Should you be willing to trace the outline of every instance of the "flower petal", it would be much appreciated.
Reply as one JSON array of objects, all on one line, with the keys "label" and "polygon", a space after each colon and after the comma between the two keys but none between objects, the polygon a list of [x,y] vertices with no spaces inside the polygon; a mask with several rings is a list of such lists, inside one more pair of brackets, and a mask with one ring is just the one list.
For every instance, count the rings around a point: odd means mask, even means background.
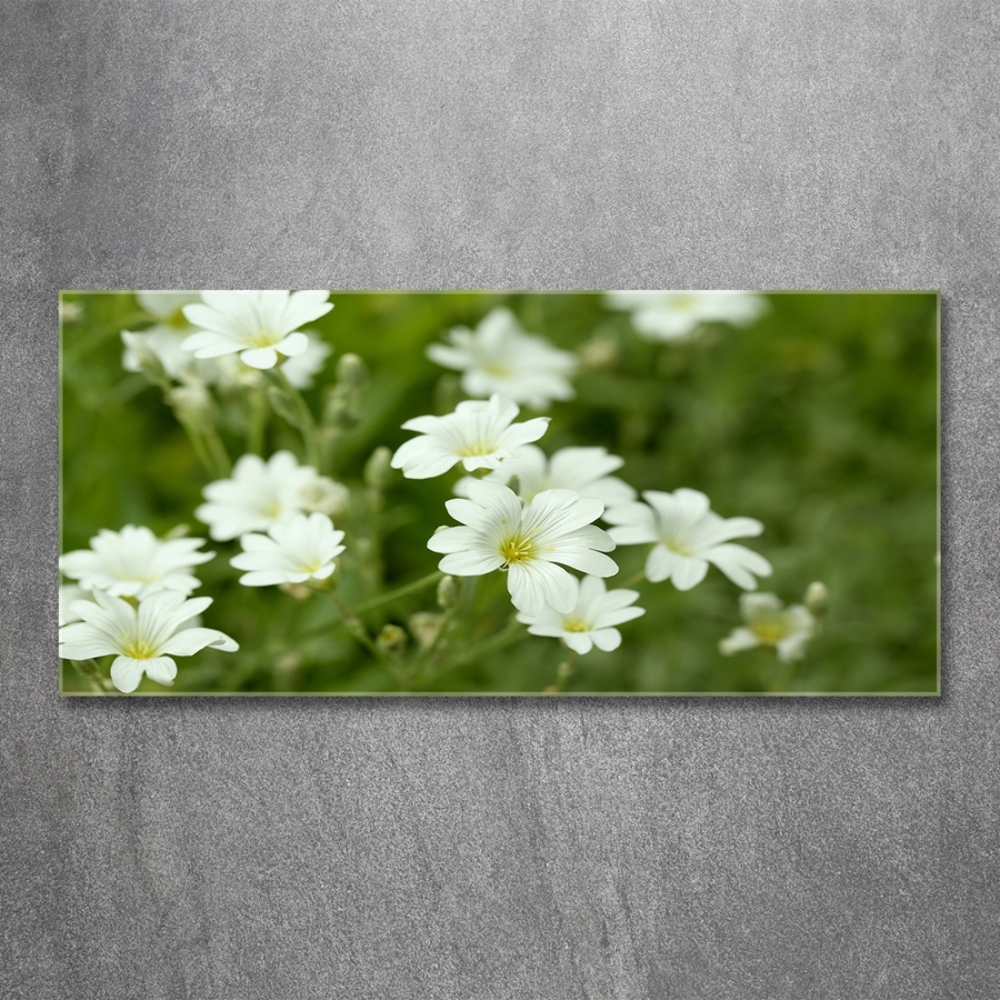
[{"label": "flower petal", "polygon": [[278,355],[276,351],[273,347],[265,347],[247,350],[243,350],[240,354],[240,360],[245,364],[255,369],[264,370],[273,368],[278,360]]}]

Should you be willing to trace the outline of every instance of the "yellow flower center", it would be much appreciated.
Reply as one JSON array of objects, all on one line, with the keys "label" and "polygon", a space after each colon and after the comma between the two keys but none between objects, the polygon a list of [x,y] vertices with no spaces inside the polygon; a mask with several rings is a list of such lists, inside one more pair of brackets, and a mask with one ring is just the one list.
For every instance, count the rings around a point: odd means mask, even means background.
[{"label": "yellow flower center", "polygon": [[754,624],[750,626],[751,630],[763,644],[770,645],[775,645],[786,637],[787,633],[787,629],[782,621],[770,620],[765,620]]},{"label": "yellow flower center", "polygon": [[589,624],[581,620],[573,618],[563,620],[563,629],[568,632],[577,633],[581,633],[590,631]]},{"label": "yellow flower center", "polygon": [[672,298],[671,303],[674,308],[678,310],[689,310],[693,308],[696,303],[695,297],[690,295],[677,295]]},{"label": "yellow flower center", "polygon": [[501,378],[507,378],[511,377],[513,373],[511,368],[501,362],[496,361],[492,361],[483,364],[481,370],[486,374]]},{"label": "yellow flower center", "polygon": [[261,510],[261,515],[268,518],[278,518],[282,512],[282,508],[280,502],[276,500],[272,500],[262,505]]},{"label": "yellow flower center", "polygon": [[464,444],[458,453],[462,457],[479,457],[493,454],[496,450],[496,443],[481,438]]},{"label": "yellow flower center", "polygon": [[674,538],[663,538],[662,543],[667,549],[676,554],[687,557],[692,557],[695,553],[693,548],[682,540]]},{"label": "yellow flower center", "polygon": [[519,534],[510,536],[502,540],[498,550],[507,566],[532,561],[536,556],[537,549],[534,541]]},{"label": "yellow flower center", "polygon": [[311,574],[316,572],[322,567],[322,562],[318,560],[308,564],[300,566],[299,572]]},{"label": "yellow flower center", "polygon": [[269,347],[279,342],[283,337],[267,329],[261,328],[255,333],[250,335],[244,339],[248,346],[254,348],[260,348]]},{"label": "yellow flower center", "polygon": [[141,638],[134,638],[123,643],[121,650],[122,655],[139,660],[146,660],[156,656],[156,650],[149,642]]}]

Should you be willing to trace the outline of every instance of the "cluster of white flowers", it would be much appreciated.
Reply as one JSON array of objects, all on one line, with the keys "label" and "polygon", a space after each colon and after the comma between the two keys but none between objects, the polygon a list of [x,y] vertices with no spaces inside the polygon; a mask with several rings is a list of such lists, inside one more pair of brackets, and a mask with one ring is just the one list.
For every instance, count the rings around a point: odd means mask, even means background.
[{"label": "cluster of white flowers", "polygon": [[[644,575],[651,583],[669,580],[682,592],[697,586],[713,564],[740,588],[751,592],[772,569],[766,558],[732,540],[760,535],[764,525],[749,517],[724,518],[712,511],[708,497],[693,489],[638,492],[615,474],[625,462],[602,447],[564,447],[549,454],[536,444],[549,431],[548,415],[517,421],[522,404],[538,411],[572,398],[578,357],[524,331],[510,311],[498,307],[473,329],[455,328],[426,351],[434,362],[461,373],[460,386],[469,397],[448,414],[416,416],[401,425],[416,435],[381,460],[414,481],[455,473],[454,498],[444,504],[457,525],[441,526],[426,542],[445,574],[466,578],[502,571],[517,619],[534,635],[558,638],[576,655],[617,649],[623,639],[617,627],[646,613],[635,590],[605,584],[620,571],[611,553],[619,546],[647,546]],[[75,582],[60,588],[60,655],[74,660],[114,654],[111,678],[121,691],[134,691],[143,675],[169,685],[177,672],[173,659],[209,647],[235,651],[235,641],[194,621],[212,602],[188,597],[200,584],[192,569],[212,557],[199,538],[157,537],[148,528],[127,525],[118,532],[101,530],[87,549],[68,553],[59,561],[63,575]],[[180,393],[211,395],[206,386],[263,387],[261,371],[280,369],[276,409],[305,434],[310,417],[305,402],[281,393],[308,386],[331,352],[329,344],[299,329],[333,309],[326,291],[139,292],[139,305],[157,323],[140,333],[123,332],[124,368],[181,383],[166,394],[176,405]],[[333,524],[351,511],[351,491],[285,449],[265,457],[241,455],[228,475],[208,483],[195,513],[215,542],[238,541],[242,551],[229,559],[244,586],[329,589],[350,539]],[[606,299],[611,308],[630,310],[636,331],[650,339],[673,340],[691,336],[705,323],[747,324],[765,308],[761,297],[743,292],[613,292]],[[799,605],[785,610],[773,595],[744,595],[741,605],[747,624],[721,643],[724,654],[762,643],[776,646],[781,659],[796,659],[812,633],[810,611]]]},{"label": "cluster of white flowers", "polygon": [[234,640],[217,630],[186,626],[212,604],[212,598],[186,599],[200,584],[190,569],[213,558],[214,553],[196,551],[205,543],[202,539],[158,539],[148,527],[127,525],[118,533],[103,528],[91,541],[90,549],[70,552],[60,558],[60,571],[79,584],[60,587],[60,657],[79,661],[108,654],[118,654],[111,668],[111,680],[121,692],[134,692],[144,672],[151,679],[169,686],[177,674],[172,655],[190,655],[208,646],[232,652],[238,648]]},{"label": "cluster of white flowers", "polygon": [[690,339],[706,323],[722,323],[738,326],[746,326],[756,321],[767,310],[767,302],[760,294],[742,291],[616,291],[607,293],[606,300],[610,308],[628,311],[632,314],[632,322],[637,332],[649,340],[666,342]]}]

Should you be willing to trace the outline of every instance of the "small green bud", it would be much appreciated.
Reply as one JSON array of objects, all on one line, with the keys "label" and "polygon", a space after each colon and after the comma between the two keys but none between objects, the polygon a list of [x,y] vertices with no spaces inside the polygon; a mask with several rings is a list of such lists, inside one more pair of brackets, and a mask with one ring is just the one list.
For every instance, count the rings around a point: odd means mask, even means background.
[{"label": "small green bud", "polygon": [[346,486],[325,476],[318,476],[298,490],[298,494],[306,511],[323,513],[338,522],[346,518],[350,508],[350,491]]},{"label": "small green bud", "polygon": [[297,428],[300,423],[300,416],[290,396],[280,388],[276,386],[269,386],[267,393],[268,399],[276,414]]},{"label": "small green bud", "polygon": [[361,418],[355,408],[354,401],[357,391],[345,383],[338,383],[327,392],[323,415],[323,424],[346,430],[355,427]]},{"label": "small green bud", "polygon": [[190,527],[187,523],[182,523],[177,525],[169,531],[163,536],[163,540],[173,540],[186,537],[190,531]]},{"label": "small green bud", "polygon": [[410,630],[421,649],[427,649],[435,643],[440,632],[444,619],[443,615],[427,612],[418,612],[411,616],[409,620]]},{"label": "small green bud", "polygon": [[387,624],[381,631],[376,639],[377,646],[393,656],[397,656],[403,652],[408,642],[408,635],[402,627],[394,624]]},{"label": "small green bud", "polygon": [[203,382],[191,379],[167,392],[167,400],[181,420],[186,420],[196,423],[203,423],[210,419],[213,408],[213,400],[211,394]]},{"label": "small green bud", "polygon": [[585,368],[598,369],[610,367],[617,361],[620,353],[618,341],[615,337],[606,333],[597,333],[578,350],[581,363]]},{"label": "small green bud", "polygon": [[816,581],[810,584],[805,594],[804,601],[807,609],[814,615],[818,617],[824,615],[828,608],[828,592],[826,586],[821,582]]},{"label": "small green bud", "polygon": [[460,596],[459,587],[454,577],[447,575],[441,579],[438,585],[436,594],[438,606],[443,609],[447,610],[457,606]]},{"label": "small green bud", "polygon": [[391,479],[392,471],[390,463],[392,455],[390,449],[384,446],[379,446],[371,454],[364,468],[364,480],[366,485],[378,489],[382,489],[386,487]]},{"label": "small green bud", "polygon": [[347,353],[340,357],[337,366],[337,378],[340,382],[358,389],[363,388],[368,384],[369,378],[367,367],[364,362],[357,354]]},{"label": "small green bud", "polygon": [[303,601],[307,599],[312,595],[313,591],[310,587],[300,583],[283,582],[278,585],[278,589],[299,601]]}]

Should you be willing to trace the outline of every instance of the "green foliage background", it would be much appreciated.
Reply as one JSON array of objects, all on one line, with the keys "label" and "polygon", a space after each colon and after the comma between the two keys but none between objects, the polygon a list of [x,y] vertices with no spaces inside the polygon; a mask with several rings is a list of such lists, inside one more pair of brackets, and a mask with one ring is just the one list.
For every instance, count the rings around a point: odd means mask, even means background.
[{"label": "green foliage background", "polygon": [[[548,453],[569,445],[603,445],[626,460],[619,474],[639,490],[690,487],[705,491],[721,516],[752,516],[765,523],[764,535],[746,542],[771,559],[775,572],[761,587],[795,603],[813,579],[827,583],[831,604],[821,632],[801,664],[788,668],[763,648],[723,658],[717,642],[739,624],[738,589],[715,568],[698,588],[681,594],[668,583],[640,585],[646,616],[621,627],[624,643],[613,654],[595,651],[579,660],[569,692],[936,692],[938,688],[938,295],[930,293],[770,293],[770,312],[750,329],[711,326],[694,342],[652,345],[634,334],[627,314],[607,310],[600,293],[333,293],[334,311],[310,326],[336,348],[307,398],[316,410],[343,351],[363,356],[373,377],[362,399],[362,420],[339,441],[333,475],[353,487],[355,528],[368,525],[362,467],[376,445],[395,447],[411,435],[399,427],[409,417],[454,408],[453,380],[425,357],[425,347],[453,325],[473,326],[497,304],[511,308],[526,329],[572,351],[597,337],[617,345],[617,360],[576,377],[577,399],[552,406],[550,430],[540,443]],[[144,523],[161,535],[184,521],[200,537],[208,534],[192,515],[207,477],[158,388],[122,369],[120,331],[151,325],[130,293],[63,293],[84,312],[63,328],[63,551],[84,547],[100,528]],[[203,593],[216,599],[204,622],[237,638],[242,648],[236,655],[211,650],[181,661],[174,689],[143,681],[142,692],[399,692],[399,684],[338,626],[336,609],[319,595],[300,603],[274,588],[242,588],[228,562],[239,543],[208,543],[219,556],[199,569]],[[419,690],[442,692],[538,692],[552,683],[565,651],[555,640],[532,637],[490,652],[490,636],[503,628],[512,611],[499,573],[468,587],[450,668],[419,683]],[[425,545],[435,526],[451,522],[443,506],[459,473],[422,482],[392,479],[371,558],[384,575],[384,585],[346,558],[340,593],[349,606],[435,570],[437,558]],[[431,588],[363,617],[372,630],[436,606]],[[234,460],[245,448],[239,405],[224,403],[222,435]],[[267,447],[303,451],[295,432],[272,417]],[[643,567],[645,549],[618,548],[622,580]],[[89,691],[70,663],[62,662],[62,690]]]}]

